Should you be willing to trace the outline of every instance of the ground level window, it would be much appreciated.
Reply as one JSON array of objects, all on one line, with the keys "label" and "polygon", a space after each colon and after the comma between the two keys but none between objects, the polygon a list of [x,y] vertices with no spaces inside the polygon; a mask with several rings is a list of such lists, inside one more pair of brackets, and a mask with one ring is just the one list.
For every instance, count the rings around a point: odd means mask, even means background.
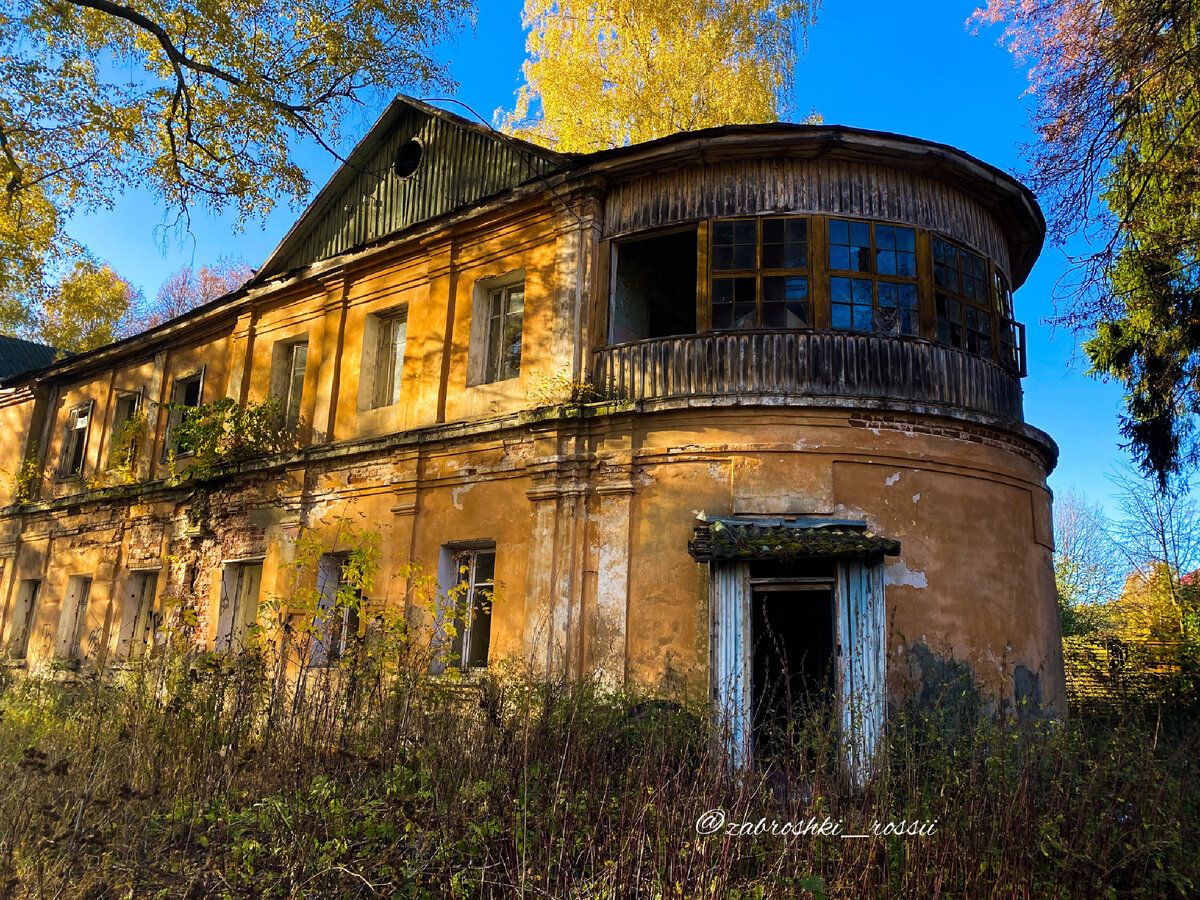
[{"label": "ground level window", "polygon": [[318,562],[318,608],[309,642],[307,661],[309,667],[327,666],[346,656],[359,632],[363,599],[360,591],[346,580],[347,554],[324,554]]},{"label": "ground level window", "polygon": [[41,580],[30,579],[20,581],[9,638],[8,649],[11,658],[22,659],[27,655],[29,639],[35,617],[41,585]]},{"label": "ground level window", "polygon": [[240,650],[244,648],[249,627],[257,619],[259,591],[261,584],[263,566],[261,561],[227,563],[224,567],[220,595],[217,630],[214,646],[216,650]]},{"label": "ground level window", "polygon": [[71,659],[79,659],[86,628],[87,610],[93,578],[89,576],[73,576],[68,579],[66,595],[64,599],[59,625],[57,653],[60,657]]},{"label": "ground level window", "polygon": [[456,551],[453,559],[456,569],[457,585],[451,592],[453,633],[450,639],[447,663],[450,667],[465,669],[486,667],[488,663],[491,634],[492,608],[494,595],[495,547]]},{"label": "ground level window", "polygon": [[158,623],[155,619],[154,607],[158,576],[157,570],[133,573],[127,587],[122,611],[121,628],[118,638],[118,655],[137,659],[154,647]]}]

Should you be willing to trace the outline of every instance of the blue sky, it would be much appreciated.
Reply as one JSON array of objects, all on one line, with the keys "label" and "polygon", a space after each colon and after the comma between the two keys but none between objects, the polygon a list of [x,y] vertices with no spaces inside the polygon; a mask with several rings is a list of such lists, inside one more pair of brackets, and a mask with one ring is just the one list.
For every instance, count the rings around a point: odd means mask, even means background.
[{"label": "blue sky", "polygon": [[[1024,69],[997,43],[999,28],[972,35],[965,24],[975,4],[932,0],[917,2],[828,3],[808,35],[808,51],[798,62],[789,118],[801,119],[815,108],[828,123],[891,131],[949,144],[1018,176],[1024,168],[1020,147],[1032,140]],[[1032,274],[1015,298],[1017,316],[1027,324],[1030,376],[1024,381],[1026,421],[1052,434],[1062,453],[1050,485],[1057,493],[1072,487],[1111,507],[1112,488],[1105,476],[1126,454],[1118,448],[1117,416],[1121,402],[1118,387],[1086,377],[1072,334],[1052,331],[1043,321],[1053,314],[1051,294],[1066,265],[1064,252],[1050,240]],[[184,238],[163,229],[164,211],[149,195],[130,194],[104,213],[78,217],[71,223],[72,234],[152,297],[165,277],[186,263],[199,266],[227,254],[243,256],[253,267],[261,264],[299,214],[284,203],[265,221],[236,232],[231,220],[195,215],[192,235]],[[520,20],[521,0],[480,0],[476,26],[444,49],[459,87],[454,96],[489,120],[498,107],[511,107],[525,51]],[[337,162],[315,147],[302,150],[315,192],[332,173]],[[380,110],[366,107],[360,115],[355,137],[362,136]]]}]

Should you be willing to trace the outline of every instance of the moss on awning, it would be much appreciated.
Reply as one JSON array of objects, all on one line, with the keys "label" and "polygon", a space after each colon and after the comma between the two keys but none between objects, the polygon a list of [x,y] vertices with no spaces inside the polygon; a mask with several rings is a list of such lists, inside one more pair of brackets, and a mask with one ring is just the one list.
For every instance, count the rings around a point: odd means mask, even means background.
[{"label": "moss on awning", "polygon": [[810,526],[802,524],[739,524],[716,520],[696,527],[694,540],[689,542],[688,551],[697,562],[731,559],[779,559],[847,557],[895,556],[900,554],[900,542],[876,535],[864,529],[841,526]]}]

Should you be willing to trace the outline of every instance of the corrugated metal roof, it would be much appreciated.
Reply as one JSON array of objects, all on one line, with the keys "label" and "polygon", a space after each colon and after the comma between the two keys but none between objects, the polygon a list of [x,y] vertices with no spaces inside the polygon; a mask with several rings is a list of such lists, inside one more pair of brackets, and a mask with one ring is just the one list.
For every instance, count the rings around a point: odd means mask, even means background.
[{"label": "corrugated metal roof", "polygon": [[0,335],[0,378],[2,378],[47,366],[53,362],[57,353],[55,348],[10,336]]},{"label": "corrugated metal roof", "polygon": [[889,556],[900,555],[899,541],[875,535],[863,528],[840,523],[830,524],[788,522],[780,519],[767,520],[765,524],[750,519],[740,523],[727,519],[718,519],[696,527],[694,538],[688,545],[689,553],[699,562],[734,559],[775,559]]}]

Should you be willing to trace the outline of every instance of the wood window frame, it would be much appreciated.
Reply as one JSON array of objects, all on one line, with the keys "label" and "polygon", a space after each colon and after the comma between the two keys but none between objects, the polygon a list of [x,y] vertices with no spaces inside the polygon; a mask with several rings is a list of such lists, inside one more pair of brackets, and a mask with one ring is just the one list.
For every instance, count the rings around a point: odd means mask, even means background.
[{"label": "wood window frame", "polygon": [[[821,282],[823,304],[829,315],[827,326],[829,330],[863,334],[877,334],[898,337],[923,337],[922,277],[921,228],[913,224],[855,217],[829,215],[824,217],[822,232],[824,239],[823,257],[825,268]],[[853,292],[851,303],[851,327],[834,326],[834,278],[851,280],[851,292],[854,291],[853,281],[870,281],[871,324],[868,329],[854,328]],[[870,270],[859,270],[848,268],[835,268],[832,256],[834,246],[856,247],[865,245],[843,244],[834,241],[832,223],[845,221],[849,238],[850,225],[859,224],[867,226],[868,242],[865,246],[869,257]],[[885,315],[880,300],[880,283],[912,288],[913,304],[910,308],[915,321],[912,331],[886,330],[878,327]],[[913,257],[913,270],[911,275],[879,272],[878,265],[880,251],[898,253],[911,253]],[[879,230],[881,228],[907,229],[913,233],[913,245],[911,250],[901,249],[897,240],[892,248],[879,247]],[[893,309],[898,310],[905,308],[897,304]]]},{"label": "wood window frame", "polygon": [[94,401],[90,400],[74,406],[69,410],[60,451],[56,475],[57,480],[65,481],[81,478],[87,462],[88,435],[91,429],[92,414],[94,409]]},{"label": "wood window frame", "polygon": [[[119,467],[123,461],[113,459],[113,452],[122,431],[127,423],[141,411],[143,403],[143,391],[140,389],[131,391],[119,391],[114,394],[113,412],[108,431],[108,445],[105,451],[105,469],[110,470]],[[122,404],[127,404],[127,412],[123,413]],[[131,456],[136,452],[136,448],[131,448]]]},{"label": "wood window frame", "polygon": [[[308,336],[278,342],[279,352],[277,382],[273,385],[272,394],[278,398],[280,405],[280,414],[283,427],[293,432],[299,428],[301,416],[304,391],[304,383],[307,372]],[[304,362],[299,371],[299,381],[297,385],[296,356],[303,347]]]},{"label": "wood window frame", "polygon": [[[480,542],[467,545],[449,545],[445,548],[450,552],[456,580],[453,587],[459,591],[443,613],[454,624],[455,634],[449,639],[446,665],[461,671],[478,670],[487,668],[490,657],[496,579],[495,572],[497,554],[495,542]],[[482,577],[490,571],[490,577]]]},{"label": "wood window frame", "polygon": [[240,651],[243,647],[247,630],[257,620],[259,599],[261,595],[264,564],[264,557],[225,561],[222,566],[217,623],[213,646],[216,651]]},{"label": "wood window frame", "polygon": [[[374,379],[372,384],[370,409],[378,409],[393,406],[399,403],[402,394],[404,360],[407,354],[408,306],[403,306],[372,314],[375,321],[374,340]],[[401,330],[404,336],[397,337]]]},{"label": "wood window frame", "polygon": [[[196,404],[187,408],[196,409],[203,405],[206,365],[178,376],[172,380],[169,403],[173,405],[185,405],[187,389],[193,383],[197,383]],[[168,409],[161,459],[165,463],[174,449],[176,458],[189,458],[193,453],[178,451],[173,435],[174,430],[188,414],[184,410]]]},{"label": "wood window frame", "polygon": [[26,658],[38,607],[38,602],[43,586],[43,579],[23,579],[18,582],[17,592],[14,607],[14,616],[7,647],[8,653],[13,659],[22,659]]},{"label": "wood window frame", "polygon": [[[806,307],[806,324],[798,328],[809,329],[816,327],[814,311],[818,305],[814,301],[814,257],[813,238],[815,217],[807,214],[775,215],[718,217],[702,222],[698,230],[698,248],[697,332],[733,333],[749,330],[772,329],[787,330],[787,325],[767,325],[764,304],[768,302],[780,302],[786,317],[789,300],[769,301],[765,299],[764,278],[803,278],[805,282],[805,298],[802,302]],[[804,222],[805,265],[801,266],[764,266],[764,231],[767,221],[794,222]],[[753,221],[755,229],[753,268],[717,269],[714,263],[717,253],[716,237],[719,226]],[[738,327],[735,323],[737,300],[731,302],[730,325],[718,327],[714,307],[716,292],[715,282],[722,280],[747,280],[754,279],[755,324],[750,327]],[[749,246],[745,243],[731,246]],[[779,245],[788,246],[786,240]]]},{"label": "wood window frame", "polygon": [[[521,280],[490,286],[486,292],[483,312],[486,317],[482,383],[497,383],[519,377],[523,352],[523,338],[525,303],[525,280]],[[516,352],[512,354],[512,347],[504,346],[510,320],[520,317],[516,331]],[[518,292],[520,296],[520,311],[514,314],[512,299]]]},{"label": "wood window frame", "polygon": [[[937,342],[945,346],[951,346],[977,357],[994,361],[999,359],[997,348],[1000,324],[995,309],[995,292],[994,265],[987,255],[972,249],[961,242],[939,234],[931,234],[931,266],[934,306],[934,322]],[[937,241],[956,250],[955,273],[959,289],[953,290],[937,283]],[[959,304],[960,313],[957,324],[961,330],[961,345],[944,338],[941,329],[941,321],[946,320],[949,328],[955,324],[937,311],[939,294]],[[969,273],[971,280],[981,282],[983,296],[970,297],[964,287],[962,261],[963,254],[982,263],[982,274]],[[988,326],[988,353],[971,348],[971,334],[981,334],[978,329],[970,329],[968,325],[968,310],[975,311],[977,322],[980,314],[986,319]]]},{"label": "wood window frame", "polygon": [[[306,668],[324,668],[335,664],[344,657],[359,635],[362,619],[362,609],[366,600],[358,589],[353,590],[355,597],[352,602],[345,602],[343,588],[345,582],[344,571],[349,559],[348,552],[324,553],[318,561],[318,609],[304,663]],[[320,616],[320,610],[327,610],[333,615]]]},{"label": "wood window frame", "polygon": [[61,659],[78,661],[82,659],[82,644],[86,622],[87,611],[95,578],[91,574],[69,576],[60,617],[56,654]]}]

